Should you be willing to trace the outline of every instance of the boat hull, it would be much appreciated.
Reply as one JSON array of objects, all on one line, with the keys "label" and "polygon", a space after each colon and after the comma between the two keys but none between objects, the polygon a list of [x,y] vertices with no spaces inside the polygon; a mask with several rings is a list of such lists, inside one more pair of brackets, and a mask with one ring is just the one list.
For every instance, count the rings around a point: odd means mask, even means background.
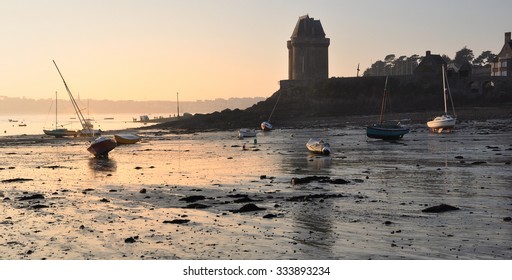
[{"label": "boat hull", "polygon": [[114,137],[118,145],[121,144],[134,144],[140,141],[141,139],[141,137],[137,135],[131,134],[115,134]]},{"label": "boat hull", "polygon": [[402,138],[405,134],[409,133],[409,128],[405,127],[397,126],[389,126],[391,127],[385,126],[373,125],[371,126],[367,126],[367,137],[376,139],[389,140],[397,140]]},{"label": "boat hull", "polygon": [[104,137],[99,137],[91,143],[91,144],[87,149],[88,151],[96,157],[107,157],[109,152],[114,149],[117,145],[117,144],[114,138]]},{"label": "boat hull", "polygon": [[53,130],[43,130],[44,134],[58,138],[69,137],[75,137],[77,136],[77,132],[66,129],[55,129]]},{"label": "boat hull", "polygon": [[268,122],[262,122],[260,126],[263,131],[269,131],[273,129],[272,125]]},{"label": "boat hull", "polygon": [[327,143],[322,140],[315,138],[311,138],[306,144],[307,149],[311,152],[316,154],[320,154],[327,155],[331,154],[331,149],[329,143]]},{"label": "boat hull", "polygon": [[257,133],[258,132],[254,129],[251,129],[243,128],[239,130],[239,138],[250,137],[256,137]]},{"label": "boat hull", "polygon": [[456,118],[453,117],[448,115],[442,115],[444,116],[436,117],[434,120],[427,122],[427,126],[433,131],[437,130],[437,131],[445,129],[448,130],[452,130],[454,127],[456,122]]}]

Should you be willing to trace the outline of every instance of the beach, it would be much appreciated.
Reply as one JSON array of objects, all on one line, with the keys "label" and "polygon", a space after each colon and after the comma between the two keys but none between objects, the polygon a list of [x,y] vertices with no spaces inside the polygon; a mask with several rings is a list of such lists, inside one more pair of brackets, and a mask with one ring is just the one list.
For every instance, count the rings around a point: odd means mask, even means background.
[{"label": "beach", "polygon": [[[462,121],[452,133],[432,134],[423,123],[411,122],[411,132],[399,141],[366,140],[364,127],[354,122],[331,126],[276,129],[270,132],[259,132],[256,138],[238,139],[237,131],[178,133],[163,129],[138,131],[144,140],[136,144],[119,146],[111,151],[108,159],[98,159],[87,153],[88,139],[55,139],[39,136],[6,137],[0,141],[0,254],[4,260],[44,259],[55,260],[113,260],[174,259],[214,260],[295,260],[440,259],[444,260],[461,259],[491,260],[512,258],[512,166],[512,124],[508,118]],[[333,153],[328,156],[313,155],[304,146],[310,137],[319,137],[330,143]],[[433,209],[449,211],[432,212],[426,209],[441,205],[453,207]]]}]

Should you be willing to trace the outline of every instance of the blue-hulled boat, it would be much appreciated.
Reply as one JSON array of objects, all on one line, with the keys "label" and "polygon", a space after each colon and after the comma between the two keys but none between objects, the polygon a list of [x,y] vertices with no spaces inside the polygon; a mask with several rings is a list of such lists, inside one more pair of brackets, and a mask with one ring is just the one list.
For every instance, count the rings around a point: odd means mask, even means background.
[{"label": "blue-hulled boat", "polygon": [[387,140],[397,140],[402,138],[405,134],[409,133],[409,128],[402,125],[399,121],[395,123],[384,123],[384,113],[388,96],[387,89],[388,77],[386,77],[384,92],[381,107],[381,112],[379,122],[375,124],[369,125],[366,128],[367,133],[367,137],[371,138]]},{"label": "blue-hulled boat", "polygon": [[375,124],[367,126],[367,137],[371,138],[387,140],[397,140],[402,138],[405,134],[409,133],[409,128],[403,126],[399,123],[395,124]]}]

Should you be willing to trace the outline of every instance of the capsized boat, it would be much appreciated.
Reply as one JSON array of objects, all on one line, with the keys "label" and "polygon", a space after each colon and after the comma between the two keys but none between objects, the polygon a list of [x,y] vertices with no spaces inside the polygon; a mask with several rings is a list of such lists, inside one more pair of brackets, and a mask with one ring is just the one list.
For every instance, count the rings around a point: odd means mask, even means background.
[{"label": "capsized boat", "polygon": [[367,137],[372,138],[386,140],[397,140],[402,138],[406,134],[410,132],[409,128],[402,125],[400,121],[396,122],[384,122],[384,114],[386,109],[386,105],[388,97],[387,85],[388,81],[388,77],[386,77],[384,91],[381,106],[381,111],[378,123],[373,124],[366,127],[366,131]]},{"label": "capsized boat", "polygon": [[142,139],[139,135],[127,133],[123,133],[125,134],[115,134],[114,137],[118,145],[123,144],[134,144],[138,142]]},{"label": "capsized boat", "polygon": [[311,152],[325,155],[329,155],[331,153],[331,149],[329,143],[325,142],[321,139],[317,138],[311,138],[306,144],[307,149]]},{"label": "capsized boat", "polygon": [[256,137],[257,133],[258,132],[254,129],[245,128],[241,128],[239,131],[239,138],[250,137]]},{"label": "capsized boat", "polygon": [[108,153],[112,150],[117,146],[117,144],[114,138],[102,136],[95,139],[87,149],[88,151],[96,157],[108,157]]},{"label": "capsized boat", "polygon": [[449,94],[451,102],[453,113],[455,116],[454,104],[453,106],[453,101],[446,76],[444,65],[442,66],[443,84],[444,106],[444,114],[436,117],[432,120],[426,123],[427,125],[432,132],[436,132],[440,133],[444,130],[451,132],[455,125],[456,121],[456,117],[448,114],[447,109],[447,99]]}]

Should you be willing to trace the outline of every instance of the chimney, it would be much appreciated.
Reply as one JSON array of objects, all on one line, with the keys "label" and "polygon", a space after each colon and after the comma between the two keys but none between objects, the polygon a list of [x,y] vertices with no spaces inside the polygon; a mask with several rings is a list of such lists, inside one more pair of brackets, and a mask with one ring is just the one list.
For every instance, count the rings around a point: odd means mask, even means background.
[{"label": "chimney", "polygon": [[511,41],[511,32],[506,32],[505,35],[505,43],[507,43]]},{"label": "chimney", "polygon": [[426,52],[426,56],[430,56],[431,55],[431,51],[429,50],[427,51]]}]

